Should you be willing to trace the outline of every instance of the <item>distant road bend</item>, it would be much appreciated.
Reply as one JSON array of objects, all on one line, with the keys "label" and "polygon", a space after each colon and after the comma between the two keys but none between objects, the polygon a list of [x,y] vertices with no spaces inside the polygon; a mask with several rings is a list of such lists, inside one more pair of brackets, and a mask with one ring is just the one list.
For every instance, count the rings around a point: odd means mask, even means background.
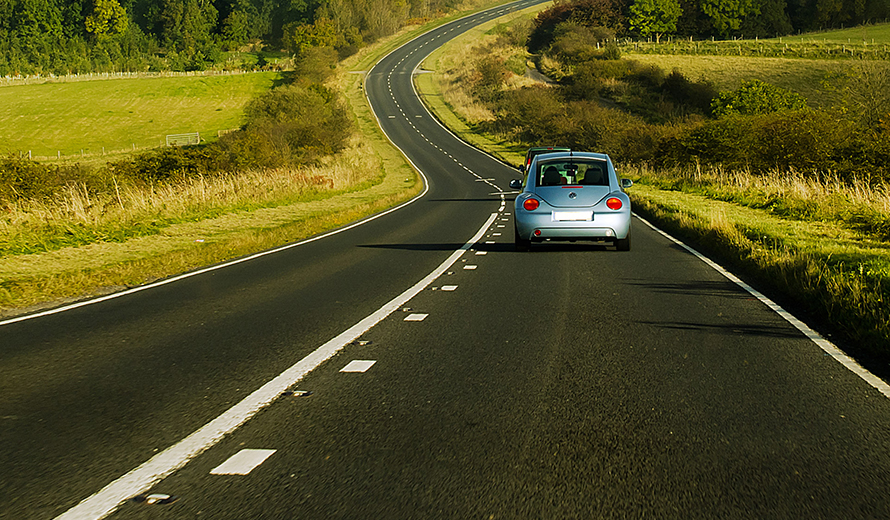
[{"label": "distant road bend", "polygon": [[513,252],[511,202],[501,191],[518,172],[457,140],[436,122],[417,99],[411,81],[419,62],[440,44],[472,26],[536,2],[515,2],[458,20],[426,33],[381,60],[367,75],[366,92],[384,131],[425,176],[429,191],[409,205],[325,237],[105,301],[0,326],[0,518],[271,518],[890,518],[890,390],[807,329],[674,240],[636,219],[632,252],[585,244],[546,245],[529,254]]}]

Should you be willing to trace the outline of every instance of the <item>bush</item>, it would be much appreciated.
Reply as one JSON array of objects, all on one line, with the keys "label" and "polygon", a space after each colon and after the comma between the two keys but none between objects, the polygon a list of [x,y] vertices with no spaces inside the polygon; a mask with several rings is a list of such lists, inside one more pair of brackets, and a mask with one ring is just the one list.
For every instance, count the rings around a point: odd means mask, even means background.
[{"label": "bush", "polygon": [[828,112],[808,111],[778,112],[753,116],[731,114],[715,121],[711,121],[692,130],[666,151],[665,156],[679,163],[698,161],[709,163],[721,163],[731,168],[749,168],[755,171],[785,170],[792,168],[801,171],[825,172],[838,169],[837,151],[841,149],[853,131],[852,124],[839,121]]},{"label": "bush", "polygon": [[168,147],[140,154],[129,160],[121,161],[110,166],[112,172],[119,177],[132,180],[141,183],[164,183],[181,180],[186,178],[213,174],[218,172],[218,156],[212,146],[190,146],[188,147]]},{"label": "bush", "polygon": [[474,94],[479,98],[485,101],[492,100],[504,84],[509,76],[510,72],[507,68],[505,60],[498,56],[489,54],[476,61],[475,66],[475,75],[473,79],[473,86]]},{"label": "bush", "polygon": [[498,99],[496,105],[497,119],[492,125],[492,130],[514,136],[521,141],[531,143],[549,142],[553,144],[560,144],[554,130],[552,122],[555,118],[564,113],[564,108],[558,97],[556,90],[545,86],[532,86],[504,92]]},{"label": "bush", "polygon": [[301,162],[311,161],[322,155],[338,152],[344,148],[352,130],[351,119],[334,92],[318,84],[307,88],[299,85],[288,85],[276,88],[248,104],[245,109],[247,122],[245,130],[266,138],[270,141],[278,156],[278,160]]},{"label": "bush", "polygon": [[735,91],[720,93],[713,101],[711,107],[712,112],[717,118],[731,114],[751,115],[762,114],[785,110],[801,110],[807,107],[806,99],[797,93],[757,80],[743,82],[741,87]]},{"label": "bush", "polygon": [[674,101],[681,104],[689,107],[700,113],[707,114],[710,112],[712,102],[718,93],[713,83],[706,81],[693,82],[688,80],[678,69],[674,69],[671,73],[666,76],[662,84],[662,89],[664,93]]},{"label": "bush", "polygon": [[[584,63],[602,57],[606,51],[599,49],[599,44],[608,40],[614,39],[614,32],[602,27],[589,28],[570,21],[557,25],[554,32],[554,38],[549,50],[550,54],[569,64]],[[620,50],[617,54],[620,58]]]},{"label": "bush", "polygon": [[63,186],[78,184],[93,189],[101,185],[101,181],[92,169],[77,165],[49,166],[30,160],[10,155],[5,157],[0,157],[0,201],[12,201],[20,199],[39,199],[49,197],[59,191]]},{"label": "bush", "polygon": [[566,83],[566,94],[568,98],[577,100],[588,99],[594,99],[604,94],[606,81],[625,78],[633,72],[633,62],[625,60],[593,60],[578,65],[570,78]]}]

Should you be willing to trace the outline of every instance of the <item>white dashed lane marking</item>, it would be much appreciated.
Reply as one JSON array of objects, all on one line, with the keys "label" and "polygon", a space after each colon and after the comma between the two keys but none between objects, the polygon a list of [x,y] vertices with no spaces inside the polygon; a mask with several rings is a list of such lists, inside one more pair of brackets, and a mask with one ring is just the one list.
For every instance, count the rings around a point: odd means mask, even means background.
[{"label": "white dashed lane marking", "polygon": [[412,313],[414,314],[410,314],[406,317],[405,317],[404,321],[423,321],[428,315],[429,314]]},{"label": "white dashed lane marking", "polygon": [[361,373],[365,372],[377,362],[374,360],[353,360],[340,370],[340,372]]},{"label": "white dashed lane marking", "polygon": [[210,474],[219,475],[247,475],[254,469],[261,464],[277,450],[270,449],[243,449],[215,468],[210,471]]},{"label": "white dashed lane marking", "polygon": [[443,291],[454,291],[459,287],[456,285],[445,285],[441,287],[442,292]]}]

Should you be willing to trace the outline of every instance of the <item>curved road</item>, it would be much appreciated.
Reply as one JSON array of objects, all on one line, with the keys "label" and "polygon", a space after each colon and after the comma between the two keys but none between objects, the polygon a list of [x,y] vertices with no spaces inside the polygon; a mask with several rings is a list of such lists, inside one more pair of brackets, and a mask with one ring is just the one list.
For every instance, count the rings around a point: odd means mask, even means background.
[{"label": "curved road", "polygon": [[415,97],[410,81],[416,66],[437,44],[475,24],[535,2],[520,2],[462,19],[425,34],[382,60],[367,76],[367,93],[384,129],[428,179],[429,193],[404,208],[324,238],[125,296],[52,315],[0,325],[0,518],[302,518],[890,518],[890,404],[879,383],[869,384],[759,300],[668,237],[635,220],[633,251],[583,245],[546,246],[531,254],[513,253],[510,201],[498,194],[516,172],[458,141],[433,120]]}]

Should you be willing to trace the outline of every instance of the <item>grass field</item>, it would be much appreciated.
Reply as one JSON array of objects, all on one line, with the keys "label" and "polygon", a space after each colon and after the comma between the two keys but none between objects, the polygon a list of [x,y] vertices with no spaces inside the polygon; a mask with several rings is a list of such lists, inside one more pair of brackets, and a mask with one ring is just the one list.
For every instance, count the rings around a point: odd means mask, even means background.
[{"label": "grass field", "polygon": [[[857,63],[851,60],[813,60],[727,56],[627,54],[626,58],[643,63],[655,65],[666,71],[670,71],[676,68],[691,80],[705,79],[713,82],[719,90],[733,90],[739,87],[742,81],[756,79],[800,93],[812,103],[818,105],[833,105],[835,94],[823,88],[822,81],[830,75],[842,74],[850,71]],[[871,62],[875,66],[890,69],[890,62]]]},{"label": "grass field", "polygon": [[811,33],[794,36],[788,36],[768,40],[766,41],[831,43],[840,44],[849,43],[872,44],[890,44],[890,23],[880,23],[882,24],[866,25],[852,28]]},{"label": "grass field", "polygon": [[198,132],[208,140],[216,139],[218,131],[236,128],[242,124],[242,108],[254,96],[271,88],[280,75],[276,71],[234,75],[124,79],[0,87],[0,153],[31,153],[35,157],[55,158],[60,151],[63,157],[98,156],[105,152],[160,146],[168,134]]}]

